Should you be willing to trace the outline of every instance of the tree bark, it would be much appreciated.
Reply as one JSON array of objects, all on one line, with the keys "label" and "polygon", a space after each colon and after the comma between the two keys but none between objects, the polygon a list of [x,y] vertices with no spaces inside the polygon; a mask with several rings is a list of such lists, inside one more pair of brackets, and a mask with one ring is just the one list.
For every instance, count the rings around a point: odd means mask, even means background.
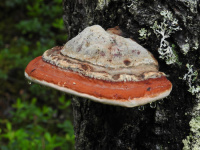
[{"label": "tree bark", "polygon": [[[190,131],[189,123],[192,117],[191,114],[194,106],[197,105],[196,97],[188,91],[189,87],[187,82],[181,79],[188,72],[186,64],[191,64],[198,71],[200,63],[199,58],[200,27],[200,6],[198,0],[189,1],[181,0],[176,0],[172,1],[168,0],[117,0],[63,0],[64,14],[64,20],[68,33],[68,38],[71,39],[88,26],[99,24],[105,29],[116,26],[118,26],[126,33],[126,37],[131,37],[154,54],[160,65],[160,71],[165,72],[173,85],[173,89],[169,97],[164,99],[163,104],[156,102],[156,107],[148,104],[143,107],[127,108],[100,104],[81,98],[74,97],[72,100],[74,119],[74,125],[76,140],[76,149],[80,150],[84,149],[88,150],[92,150],[96,149],[101,150],[119,150],[146,150],[177,150],[182,149],[184,145],[182,141],[189,135]],[[162,15],[160,14],[162,10],[167,10],[171,12],[174,18],[178,19],[178,24],[182,29],[171,34],[167,40],[175,45],[175,50],[179,60],[175,63],[168,66],[164,60],[159,58],[158,47],[159,49],[161,37],[157,36],[152,28],[155,22],[162,22]],[[146,28],[150,34],[146,39],[140,39],[139,32],[140,28]],[[187,54],[184,54],[183,46],[186,44],[190,45]],[[198,85],[198,79],[193,84]],[[169,26],[172,22],[168,22]]]}]

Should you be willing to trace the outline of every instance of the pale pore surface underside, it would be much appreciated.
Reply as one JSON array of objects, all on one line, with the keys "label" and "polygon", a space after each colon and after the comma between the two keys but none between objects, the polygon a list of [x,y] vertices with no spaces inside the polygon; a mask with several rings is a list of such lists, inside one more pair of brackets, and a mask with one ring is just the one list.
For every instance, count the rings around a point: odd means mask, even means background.
[{"label": "pale pore surface underside", "polygon": [[103,28],[98,25],[94,25],[85,29],[75,37],[66,43],[64,47],[60,48],[56,47],[46,51],[43,55],[43,59],[48,62],[64,69],[71,70],[79,73],[83,75],[98,79],[117,82],[118,81],[137,81],[144,80],[150,78],[155,78],[164,75],[164,73],[158,71],[158,64],[153,55],[140,45],[134,41],[128,38],[124,38],[120,36],[106,32]]}]

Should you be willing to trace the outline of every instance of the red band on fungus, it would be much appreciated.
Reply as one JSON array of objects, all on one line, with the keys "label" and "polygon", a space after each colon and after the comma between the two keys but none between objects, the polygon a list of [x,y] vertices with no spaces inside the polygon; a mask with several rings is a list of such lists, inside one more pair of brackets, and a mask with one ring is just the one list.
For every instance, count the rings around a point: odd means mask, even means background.
[{"label": "red band on fungus", "polygon": [[134,82],[136,81],[124,82],[112,82],[95,79],[83,76],[78,74],[78,73],[67,70],[64,70],[57,67],[42,60],[42,57],[40,56],[31,61],[28,65],[25,71],[28,75],[30,77],[37,80],[42,81],[43,81],[69,89],[70,89],[79,93],[83,93],[89,95],[91,95],[100,99],[104,99],[122,101],[137,100],[156,97],[162,93],[171,89],[172,85],[170,81],[164,76],[163,76],[159,78],[151,78],[147,80]]}]

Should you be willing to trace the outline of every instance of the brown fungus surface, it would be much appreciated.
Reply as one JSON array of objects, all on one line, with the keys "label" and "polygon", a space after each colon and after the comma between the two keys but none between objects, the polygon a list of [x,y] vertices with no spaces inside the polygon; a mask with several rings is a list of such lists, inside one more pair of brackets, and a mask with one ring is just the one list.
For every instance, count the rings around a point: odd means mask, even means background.
[{"label": "brown fungus surface", "polygon": [[52,87],[62,91],[83,97],[106,104],[118,105],[128,107],[132,107],[141,105],[161,99],[169,95],[172,85],[168,79],[166,78],[164,73],[158,71],[158,63],[150,52],[137,43],[130,39],[122,37],[113,33],[107,32],[101,27],[98,24],[85,29],[74,38],[69,41],[62,47],[55,47],[45,52],[42,57],[38,57],[29,63],[25,71],[25,76],[29,79],[38,83]]}]

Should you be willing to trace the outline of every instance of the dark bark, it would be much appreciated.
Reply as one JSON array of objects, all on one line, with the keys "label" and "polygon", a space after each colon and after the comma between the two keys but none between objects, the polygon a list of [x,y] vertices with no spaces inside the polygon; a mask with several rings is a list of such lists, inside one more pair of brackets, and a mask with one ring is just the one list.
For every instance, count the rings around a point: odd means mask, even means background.
[{"label": "dark bark", "polygon": [[[196,103],[194,96],[188,92],[188,86],[186,82],[178,78],[183,77],[187,70],[185,66],[188,63],[194,65],[194,68],[198,70],[199,62],[199,49],[192,49],[195,45],[195,43],[200,42],[200,22],[199,1],[193,1],[195,4],[181,0],[176,0],[172,1],[168,0],[144,0],[134,1],[134,7],[130,9],[131,1],[127,0],[110,0],[109,5],[97,9],[98,0],[64,0],[64,21],[68,30],[69,40],[75,36],[86,27],[97,23],[106,29],[118,25],[125,32],[127,37],[132,37],[139,43],[152,52],[160,64],[160,71],[162,71],[169,75],[168,79],[173,83],[173,90],[169,97],[165,99],[162,104],[156,103],[157,104],[156,108],[152,108],[148,105],[145,105],[145,109],[142,111],[137,108],[127,108],[105,105],[80,98],[72,100],[74,119],[74,125],[76,140],[76,149],[84,149],[89,150],[98,149],[102,150],[103,149],[117,149],[158,150],[162,149],[167,150],[178,150],[183,148],[182,140],[186,138],[190,131],[189,122],[192,115],[185,115],[186,113],[190,113]],[[179,58],[179,62],[172,65],[166,65],[165,61],[159,58],[157,50],[159,48],[160,38],[155,35],[150,27],[153,26],[154,22],[163,20],[160,14],[162,10],[170,10],[178,20],[179,26],[183,29],[172,34],[168,40],[176,45],[176,52]],[[145,40],[139,40],[138,30],[142,28],[146,28],[151,32],[151,36]],[[182,53],[181,48],[187,41],[190,46],[190,50],[186,56]]]}]

